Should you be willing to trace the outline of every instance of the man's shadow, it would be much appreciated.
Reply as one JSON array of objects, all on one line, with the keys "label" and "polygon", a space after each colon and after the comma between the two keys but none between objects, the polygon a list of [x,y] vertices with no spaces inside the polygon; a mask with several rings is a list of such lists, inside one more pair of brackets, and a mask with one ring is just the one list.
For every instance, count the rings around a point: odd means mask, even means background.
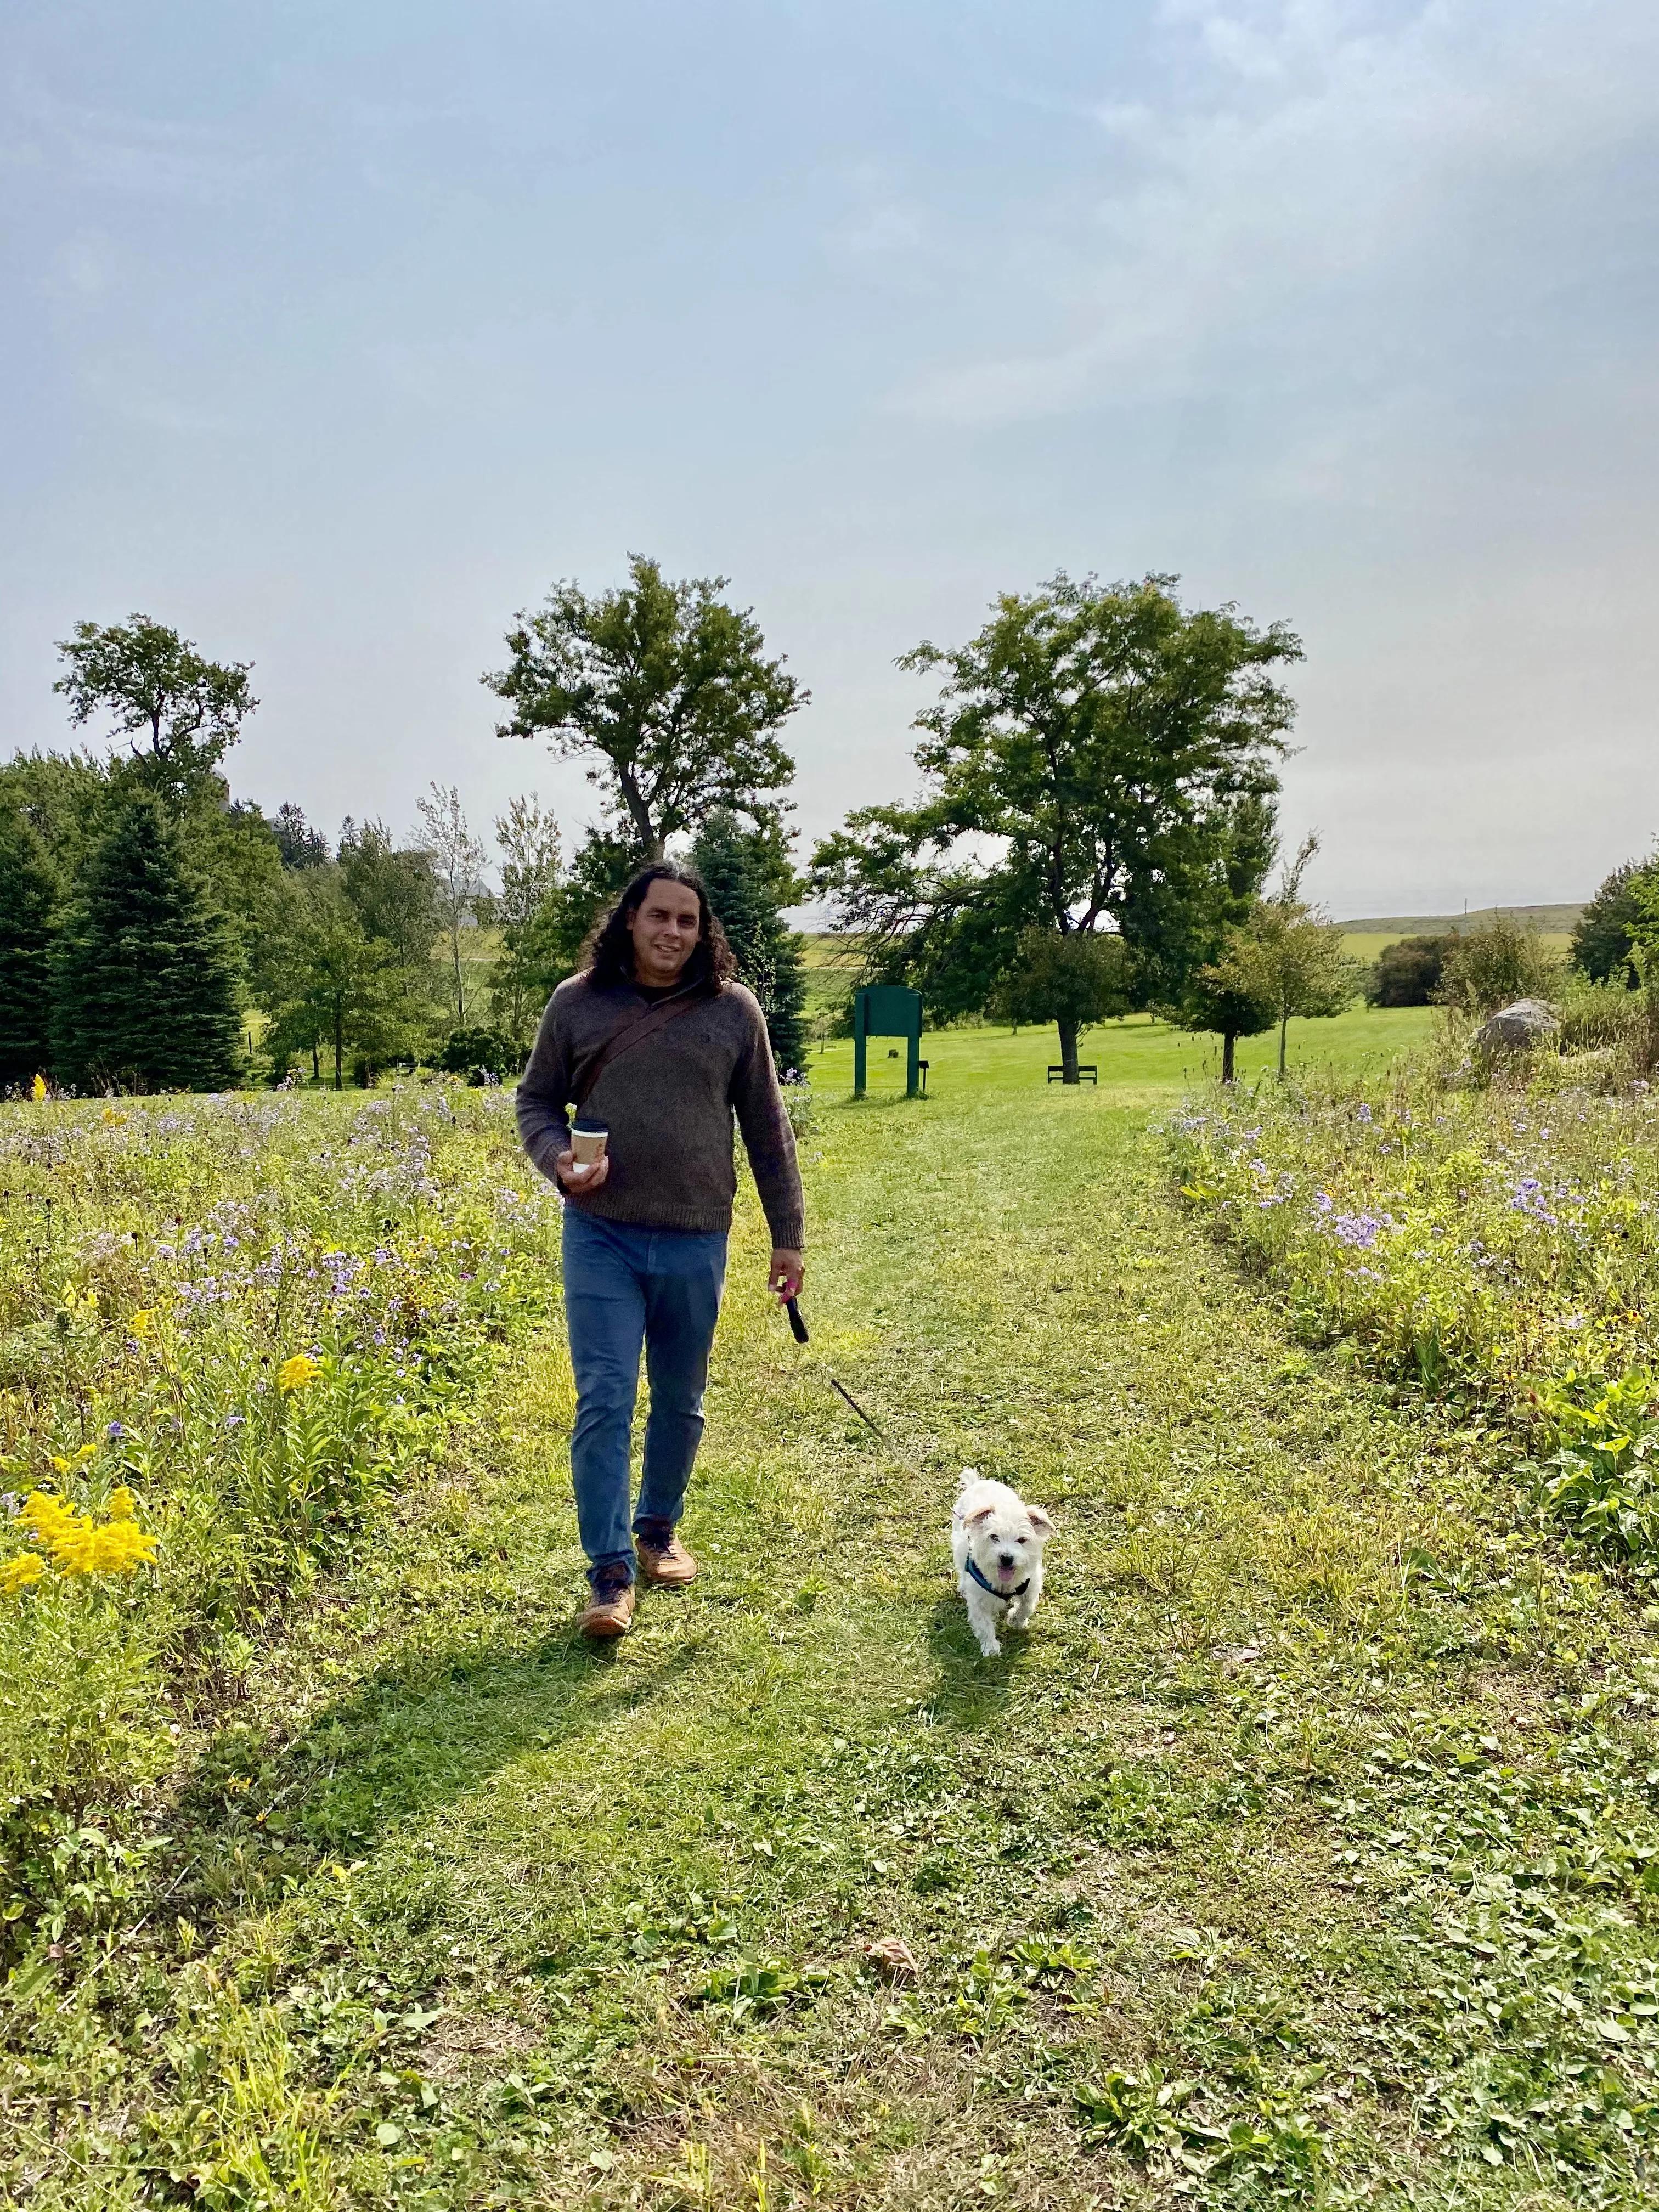
[{"label": "man's shadow", "polygon": [[231,1717],[221,1729],[176,1808],[173,1906],[202,1932],[272,1904],[331,1863],[365,1859],[391,1832],[463,1796],[520,1758],[578,1745],[630,1711],[643,1711],[699,1664],[704,1638],[688,1624],[661,1654],[589,1644],[564,1631],[506,1650],[459,1644],[447,1652],[404,1655],[319,1711],[291,1739],[275,1744]]}]

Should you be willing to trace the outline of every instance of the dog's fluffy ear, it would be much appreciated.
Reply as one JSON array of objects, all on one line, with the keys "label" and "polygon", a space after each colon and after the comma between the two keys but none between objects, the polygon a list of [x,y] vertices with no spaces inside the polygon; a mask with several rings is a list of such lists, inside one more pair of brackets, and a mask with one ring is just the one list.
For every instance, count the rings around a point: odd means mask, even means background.
[{"label": "dog's fluffy ear", "polygon": [[1054,1534],[1054,1525],[1048,1516],[1039,1507],[1028,1508],[1028,1516],[1034,1532],[1046,1540]]},{"label": "dog's fluffy ear", "polygon": [[988,1504],[964,1516],[963,1526],[975,1527],[992,1517],[995,1510],[994,1506]]}]

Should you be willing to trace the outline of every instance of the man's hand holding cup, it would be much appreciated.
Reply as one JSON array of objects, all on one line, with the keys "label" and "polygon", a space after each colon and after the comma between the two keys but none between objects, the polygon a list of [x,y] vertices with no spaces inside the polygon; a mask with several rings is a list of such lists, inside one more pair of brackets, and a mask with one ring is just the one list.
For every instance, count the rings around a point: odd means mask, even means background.
[{"label": "man's hand holding cup", "polygon": [[574,1194],[587,1194],[599,1188],[606,1181],[611,1165],[607,1152],[608,1129],[604,1124],[579,1118],[573,1127],[571,1149],[558,1155],[554,1164],[561,1186]]}]

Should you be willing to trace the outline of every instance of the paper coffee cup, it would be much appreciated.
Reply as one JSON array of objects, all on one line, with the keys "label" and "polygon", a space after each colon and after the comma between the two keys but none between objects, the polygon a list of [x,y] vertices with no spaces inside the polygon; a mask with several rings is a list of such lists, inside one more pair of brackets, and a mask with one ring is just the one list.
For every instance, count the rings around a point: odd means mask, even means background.
[{"label": "paper coffee cup", "polygon": [[572,1129],[572,1147],[574,1164],[580,1167],[593,1167],[605,1157],[609,1130],[603,1125],[578,1121]]}]

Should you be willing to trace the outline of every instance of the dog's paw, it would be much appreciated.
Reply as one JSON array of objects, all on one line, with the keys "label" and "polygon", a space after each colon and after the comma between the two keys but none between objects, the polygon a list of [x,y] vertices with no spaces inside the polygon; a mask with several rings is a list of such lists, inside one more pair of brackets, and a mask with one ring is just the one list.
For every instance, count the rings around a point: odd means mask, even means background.
[{"label": "dog's paw", "polygon": [[981,1641],[981,1656],[987,1658],[1000,1656],[1002,1647],[998,1640],[993,1638],[988,1641]]}]

